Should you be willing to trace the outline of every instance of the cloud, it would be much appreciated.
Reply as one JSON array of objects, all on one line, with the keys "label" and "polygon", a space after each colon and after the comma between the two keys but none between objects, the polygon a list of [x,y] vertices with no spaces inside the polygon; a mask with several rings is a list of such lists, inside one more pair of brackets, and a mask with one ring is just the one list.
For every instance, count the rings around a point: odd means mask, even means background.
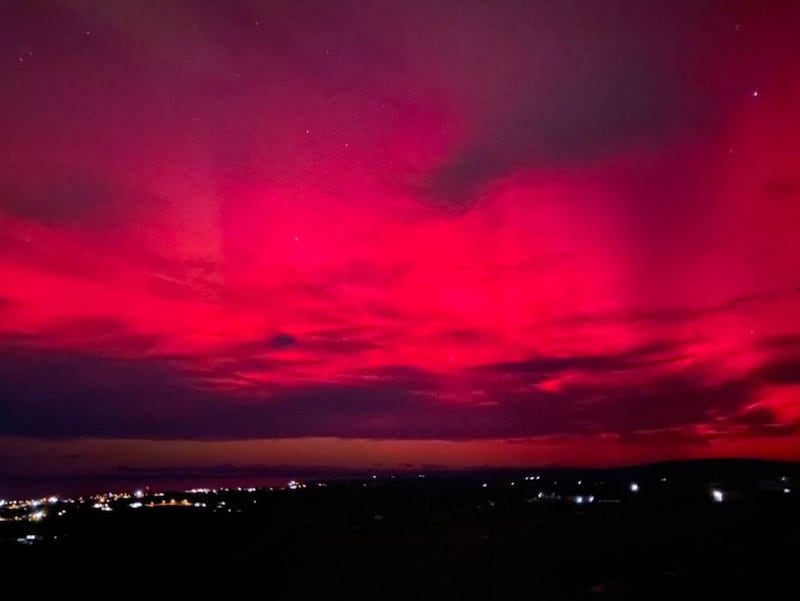
[{"label": "cloud", "polygon": [[[537,15],[537,19],[545,19],[558,37],[558,42],[542,42],[520,50],[524,55],[516,59],[525,67],[517,71],[513,87],[474,130],[446,160],[424,178],[420,186],[423,195],[436,204],[454,210],[467,210],[490,186],[521,169],[547,170],[590,163],[613,155],[630,144],[662,142],[678,127],[694,127],[701,123],[716,123],[696,91],[676,80],[664,49],[634,26],[635,18],[612,9],[597,15],[596,8],[578,1],[573,15],[567,8],[559,14]],[[692,18],[690,12],[666,11],[664,18],[685,21]]]},{"label": "cloud", "polygon": [[792,435],[800,431],[800,420],[781,420],[780,416],[770,407],[763,405],[745,406],[742,411],[727,417],[715,426],[715,435],[719,437],[744,436],[779,437]]},{"label": "cloud", "polygon": [[272,336],[267,342],[267,346],[268,348],[277,350],[291,347],[297,344],[297,338],[287,333],[279,332]]},{"label": "cloud", "polygon": [[760,367],[755,373],[756,377],[770,383],[777,384],[793,384],[800,383],[800,356],[793,358],[781,358],[765,364]]},{"label": "cloud", "polygon": [[765,349],[774,349],[778,350],[787,349],[796,349],[800,352],[800,334],[782,334],[784,335],[771,336],[761,339],[760,346]]},{"label": "cloud", "polygon": [[[196,387],[191,361],[175,361],[152,357],[140,360],[107,358],[89,354],[40,349],[6,349],[0,353],[0,434],[50,438],[87,437],[230,439],[317,436],[377,439],[445,439],[452,440],[531,437],[569,434],[624,433],[705,423],[714,416],[735,415],[753,400],[758,390],[748,380],[709,383],[699,374],[663,377],[638,386],[574,385],[553,393],[519,386],[531,377],[512,370],[518,377],[510,381],[495,370],[479,372],[479,378],[437,374],[413,366],[396,366],[372,372],[379,378],[365,384],[308,383],[297,385],[274,384],[254,386],[248,394],[232,394],[223,387]],[[617,358],[604,361],[595,358],[570,364],[557,359],[543,360],[550,371],[576,367],[605,370],[621,361]],[[265,368],[259,359],[257,365],[218,365],[220,378],[230,369],[246,367]],[[488,397],[469,393],[477,388],[490,393],[491,403],[481,402]],[[455,401],[447,392],[456,390]],[[634,355],[649,357],[647,352]]]},{"label": "cloud", "polygon": [[521,374],[539,379],[556,374],[573,371],[610,372],[635,369],[655,364],[672,362],[684,358],[680,341],[657,341],[647,345],[616,354],[582,355],[558,357],[547,356],[530,358],[526,360],[491,364],[479,367],[479,371],[514,374]]},{"label": "cloud", "polygon": [[230,349],[230,354],[239,356],[262,352],[270,353],[289,349],[314,355],[333,355],[347,353],[356,353],[381,347],[380,342],[373,331],[369,328],[355,327],[342,327],[340,328],[324,328],[307,332],[301,336],[297,336],[283,332],[273,334],[264,339],[254,340],[236,344]]}]

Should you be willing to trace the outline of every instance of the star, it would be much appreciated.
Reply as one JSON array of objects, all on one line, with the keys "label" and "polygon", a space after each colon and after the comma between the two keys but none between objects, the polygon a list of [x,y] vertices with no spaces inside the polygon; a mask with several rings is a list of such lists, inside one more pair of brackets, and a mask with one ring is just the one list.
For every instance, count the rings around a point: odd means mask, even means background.
[{"label": "star", "polygon": [[758,90],[754,90],[752,94],[753,97],[758,97],[759,95],[759,94]]},{"label": "star", "polygon": [[294,242],[296,243],[300,240],[298,236],[295,236],[294,238]]}]

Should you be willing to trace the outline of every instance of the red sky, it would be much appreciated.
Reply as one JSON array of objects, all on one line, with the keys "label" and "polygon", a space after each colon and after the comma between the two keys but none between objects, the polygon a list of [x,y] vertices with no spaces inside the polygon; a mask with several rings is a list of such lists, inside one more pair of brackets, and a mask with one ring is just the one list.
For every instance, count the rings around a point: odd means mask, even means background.
[{"label": "red sky", "polygon": [[0,389],[0,477],[114,474],[123,469],[281,465],[375,468],[547,464],[603,465],[685,457],[740,456],[800,459],[800,8],[794,2],[335,2],[151,2],[55,0],[0,3]]}]

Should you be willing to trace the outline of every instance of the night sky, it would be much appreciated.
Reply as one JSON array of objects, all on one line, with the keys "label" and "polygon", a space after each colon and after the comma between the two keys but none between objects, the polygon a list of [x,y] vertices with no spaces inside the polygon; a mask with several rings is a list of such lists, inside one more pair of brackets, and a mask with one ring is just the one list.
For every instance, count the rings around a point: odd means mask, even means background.
[{"label": "night sky", "polygon": [[0,478],[293,465],[369,469],[558,464],[605,465],[693,457],[741,456],[800,460],[800,2],[499,1],[344,2],[2,0],[0,15]]}]

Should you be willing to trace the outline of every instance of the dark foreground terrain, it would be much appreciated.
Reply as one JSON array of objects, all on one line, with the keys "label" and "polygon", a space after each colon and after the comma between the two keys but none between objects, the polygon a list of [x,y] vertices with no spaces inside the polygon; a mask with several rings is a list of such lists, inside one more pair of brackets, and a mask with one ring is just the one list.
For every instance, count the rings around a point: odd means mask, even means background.
[{"label": "dark foreground terrain", "polygon": [[796,466],[735,462],[661,465],[614,471],[545,471],[399,476],[321,483],[311,482],[294,488],[126,494],[70,500],[42,500],[31,505],[5,503],[0,524],[0,570],[5,591],[21,583],[26,594],[79,592],[88,596],[171,595],[229,596],[243,594],[270,599],[504,599],[657,598],[704,595],[714,599],[794,597],[800,581],[800,507]]}]

